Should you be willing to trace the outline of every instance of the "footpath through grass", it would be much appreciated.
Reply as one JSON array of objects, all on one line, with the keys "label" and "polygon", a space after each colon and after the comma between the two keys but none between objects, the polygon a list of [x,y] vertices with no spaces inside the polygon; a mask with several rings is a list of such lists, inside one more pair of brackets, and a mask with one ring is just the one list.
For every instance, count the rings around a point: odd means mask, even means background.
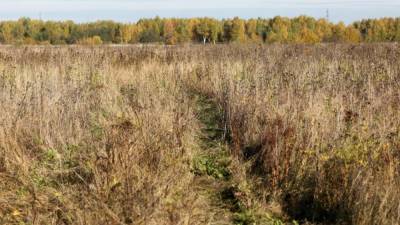
[{"label": "footpath through grass", "polygon": [[284,224],[282,221],[276,218],[261,204],[253,198],[251,191],[251,182],[246,179],[245,165],[239,165],[239,161],[230,154],[227,131],[224,128],[223,111],[213,99],[207,96],[198,93],[194,93],[193,97],[197,104],[197,117],[203,125],[202,130],[202,136],[199,137],[200,145],[203,150],[201,154],[195,157],[193,164],[192,172],[196,175],[195,181],[196,189],[200,195],[206,196],[209,200],[212,207],[209,214],[214,216],[210,220],[210,224],[230,224],[247,225],[258,224],[277,225]]}]

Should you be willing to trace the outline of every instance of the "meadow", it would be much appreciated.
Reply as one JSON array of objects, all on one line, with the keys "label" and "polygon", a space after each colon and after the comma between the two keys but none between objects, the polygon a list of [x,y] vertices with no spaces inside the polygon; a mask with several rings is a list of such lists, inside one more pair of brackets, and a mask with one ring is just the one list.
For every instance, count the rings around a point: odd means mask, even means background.
[{"label": "meadow", "polygon": [[0,46],[0,224],[274,224],[400,224],[400,47],[397,43],[357,44],[332,44],[311,45],[293,44],[250,44],[153,46]]}]

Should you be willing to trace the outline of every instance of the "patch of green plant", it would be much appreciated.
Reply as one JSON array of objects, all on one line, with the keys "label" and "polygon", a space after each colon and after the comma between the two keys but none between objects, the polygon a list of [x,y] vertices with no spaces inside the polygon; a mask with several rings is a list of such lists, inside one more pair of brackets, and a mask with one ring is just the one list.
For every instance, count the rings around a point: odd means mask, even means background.
[{"label": "patch of green plant", "polygon": [[354,163],[362,165],[366,164],[368,160],[368,158],[372,156],[374,158],[378,156],[377,154],[370,154],[372,153],[376,153],[379,149],[379,142],[375,140],[371,139],[364,140],[359,138],[355,136],[347,138],[347,139],[341,147],[337,149],[334,153],[336,157],[338,157],[343,160],[348,164]]},{"label": "patch of green plant", "polygon": [[57,154],[58,154],[56,150],[52,148],[50,148],[46,150],[44,154],[44,160],[46,160],[48,162],[52,162],[57,158]]},{"label": "patch of green plant", "polygon": [[91,90],[93,90],[98,89],[103,87],[104,80],[100,73],[96,72],[92,72],[94,73],[91,73],[89,82],[89,86]]},{"label": "patch of green plant", "polygon": [[[282,225],[286,224],[281,219],[272,217],[270,214],[259,214],[255,212],[252,210],[246,210],[238,212],[234,213],[233,223],[237,225],[257,225],[261,224],[268,225]],[[295,221],[293,221],[292,224],[297,225],[299,224]]]},{"label": "patch of green plant", "polygon": [[35,172],[31,175],[31,176],[33,184],[38,188],[40,189],[45,187],[50,185],[48,184],[50,184],[48,179],[45,177]]},{"label": "patch of green plant", "polygon": [[197,175],[206,175],[211,176],[217,179],[223,179],[227,180],[230,178],[231,174],[228,167],[230,163],[229,159],[225,157],[219,158],[218,156],[208,155],[204,155],[197,157],[194,159],[193,166],[193,173]]},{"label": "patch of green plant", "polygon": [[234,214],[234,216],[233,220],[234,224],[241,225],[251,225],[256,224],[256,219],[254,214],[250,211],[244,210],[246,211],[240,212],[238,212]]},{"label": "patch of green plant", "polygon": [[43,166],[49,169],[54,169],[57,163],[59,158],[59,154],[56,149],[52,148],[45,148],[47,149],[43,149],[40,156],[39,166]]},{"label": "patch of green plant", "polygon": [[224,130],[222,129],[223,125],[223,111],[220,106],[211,99],[205,95],[197,94],[197,102],[199,107],[198,112],[198,117],[201,122],[205,125],[203,131],[206,136],[205,140],[205,144],[211,144],[214,143],[208,140],[222,140],[224,137]]},{"label": "patch of green plant", "polygon": [[101,139],[104,135],[104,130],[102,126],[98,123],[93,122],[92,124],[91,122],[90,131],[91,133],[95,139]]},{"label": "patch of green plant", "polygon": [[22,186],[17,189],[16,190],[16,195],[20,197],[21,197],[25,196],[29,194],[29,190],[24,186]]},{"label": "patch of green plant", "polygon": [[71,168],[76,167],[80,164],[79,153],[82,146],[72,144],[68,144],[64,146],[63,150],[64,150],[63,154],[64,158],[63,163],[63,167],[67,168]]}]

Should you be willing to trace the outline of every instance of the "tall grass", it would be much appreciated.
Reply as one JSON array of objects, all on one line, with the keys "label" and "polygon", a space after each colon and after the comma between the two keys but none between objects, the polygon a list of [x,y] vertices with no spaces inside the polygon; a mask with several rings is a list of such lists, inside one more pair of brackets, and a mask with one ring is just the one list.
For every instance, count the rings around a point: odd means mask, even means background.
[{"label": "tall grass", "polygon": [[150,47],[2,47],[0,53],[0,223],[53,224],[202,224],[210,222],[211,205],[194,192],[191,164],[200,147],[198,139],[200,124],[194,113],[195,104],[189,93],[195,91],[216,100],[223,110],[224,134],[229,141],[232,155],[246,165],[250,164],[247,175],[260,181],[251,185],[254,193],[267,204],[274,202],[281,204],[286,215],[301,221],[321,223],[376,224],[398,224],[400,220],[400,178],[399,174],[400,144],[400,88],[400,48],[395,44],[353,45],[241,45]]},{"label": "tall grass", "polygon": [[197,149],[195,141],[197,122],[191,109],[191,102],[183,91],[173,65],[159,65],[159,61],[144,58],[140,61],[123,62],[123,57],[132,54],[136,57],[147,57],[146,49],[131,49],[127,51],[118,49],[84,48],[1,48],[0,53],[1,61],[0,96],[1,105],[0,122],[1,175],[0,184],[0,224],[7,224],[166,224],[204,224],[206,220],[202,201],[193,194],[190,186],[193,176],[190,172],[190,162]]},{"label": "tall grass", "polygon": [[253,161],[251,172],[263,178],[264,187],[269,191],[261,192],[267,201],[279,200],[288,214],[297,219],[328,223],[377,224],[398,224],[400,216],[399,137],[400,119],[399,101],[400,91],[399,62],[400,50],[397,45],[322,45],[312,46],[280,45],[265,47],[253,46],[219,47],[207,50],[201,58],[205,60],[195,67],[195,71],[200,71],[201,76],[192,76],[190,83],[198,84],[198,88],[217,97],[225,109],[232,142],[232,153],[245,160]]}]

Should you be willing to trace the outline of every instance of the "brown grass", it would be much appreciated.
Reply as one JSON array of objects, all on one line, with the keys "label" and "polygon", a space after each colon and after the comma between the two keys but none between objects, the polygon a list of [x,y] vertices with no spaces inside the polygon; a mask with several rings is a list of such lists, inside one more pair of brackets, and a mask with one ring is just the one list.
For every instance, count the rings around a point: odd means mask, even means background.
[{"label": "brown grass", "polygon": [[193,81],[208,93],[213,93],[224,106],[228,114],[227,122],[232,136],[233,151],[254,162],[253,171],[264,178],[264,185],[268,190],[265,199],[278,199],[286,209],[287,213],[295,218],[327,223],[378,224],[398,224],[400,216],[399,138],[400,118],[399,101],[400,91],[399,62],[400,50],[397,45],[328,45],[306,46],[281,45],[266,47],[251,46],[230,48],[220,47],[218,57],[203,56],[205,63],[198,65],[206,76]]},{"label": "brown grass", "polygon": [[[190,186],[193,176],[190,172],[190,162],[196,151],[195,138],[197,122],[193,117],[191,103],[182,89],[173,65],[158,66],[158,61],[144,60],[127,64],[119,59],[130,53],[115,49],[63,48],[18,48],[14,49],[1,49],[1,96],[0,131],[1,167],[0,224],[22,223],[31,224],[120,224],[125,223],[146,224],[202,224],[206,219],[201,200],[192,193]],[[140,50],[132,49],[133,54],[146,55],[146,49]]]},{"label": "brown grass", "polygon": [[376,224],[400,224],[400,129],[400,48],[395,44],[357,45],[298,45],[242,45],[151,47],[0,47],[0,224],[212,224],[212,205],[195,192],[191,163],[199,150],[200,124],[194,113],[195,103],[188,93],[195,91],[216,99],[224,111],[223,119],[233,155],[245,165],[250,164],[247,175],[262,182],[252,185],[251,189],[264,203],[279,202],[288,217],[317,223]]}]

